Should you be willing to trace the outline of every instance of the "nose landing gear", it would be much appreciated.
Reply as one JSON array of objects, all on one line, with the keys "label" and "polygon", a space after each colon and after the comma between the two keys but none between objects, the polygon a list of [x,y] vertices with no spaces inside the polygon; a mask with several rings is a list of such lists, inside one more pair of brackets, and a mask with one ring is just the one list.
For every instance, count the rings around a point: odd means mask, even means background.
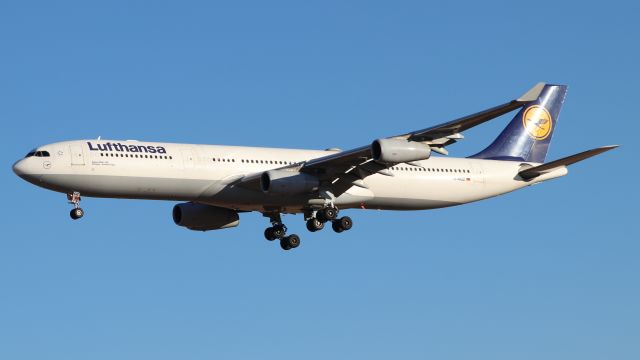
[{"label": "nose landing gear", "polygon": [[74,220],[81,219],[84,215],[84,210],[79,206],[81,199],[80,193],[78,192],[74,192],[72,193],[67,195],[70,205],[71,203],[74,207],[70,212],[70,217]]}]

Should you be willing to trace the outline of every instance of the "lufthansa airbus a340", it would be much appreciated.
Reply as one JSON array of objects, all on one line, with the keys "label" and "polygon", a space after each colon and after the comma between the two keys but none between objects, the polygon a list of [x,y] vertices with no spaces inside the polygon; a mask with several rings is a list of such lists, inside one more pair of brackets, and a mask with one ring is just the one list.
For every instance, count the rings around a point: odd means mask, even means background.
[{"label": "lufthansa airbus a340", "polygon": [[[320,231],[328,222],[337,233],[352,229],[352,218],[338,215],[340,210],[353,209],[413,210],[433,209],[463,204],[496,196],[568,174],[566,166],[617,147],[605,146],[546,163],[545,159],[566,93],[567,86],[540,83],[517,99],[465,117],[421,130],[375,140],[370,144],[346,151],[336,149],[308,150],[107,140],[83,140],[59,142],[38,147],[13,165],[13,171],[24,180],[41,187],[66,194],[72,206],[71,219],[83,218],[84,210],[79,207],[81,196],[182,201],[173,207],[173,219],[176,224],[192,230],[204,231],[234,227],[239,224],[239,212],[259,211],[270,219],[271,225],[263,232],[267,240],[279,240],[282,249],[288,250],[298,247],[301,239],[295,234],[288,235],[280,214],[303,214],[309,231]],[[467,158],[451,158],[432,154],[448,155],[446,147],[463,138],[462,132],[499,116],[520,109],[501,134],[485,149]]]}]

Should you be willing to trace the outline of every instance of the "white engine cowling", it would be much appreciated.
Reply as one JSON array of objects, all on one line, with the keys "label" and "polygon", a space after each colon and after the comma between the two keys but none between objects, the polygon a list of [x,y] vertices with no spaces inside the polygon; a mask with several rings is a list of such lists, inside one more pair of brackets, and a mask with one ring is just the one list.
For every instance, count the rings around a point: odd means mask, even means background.
[{"label": "white engine cowling", "polygon": [[297,194],[308,193],[317,190],[319,185],[319,180],[315,177],[311,175],[303,173],[281,170],[272,170],[262,173],[260,183],[262,191],[266,193],[277,194]]},{"label": "white engine cowling", "polygon": [[239,222],[239,217],[236,211],[224,208],[188,202],[175,205],[172,213],[174,222],[176,225],[185,227],[191,230],[202,231],[215,230],[238,226]]},{"label": "white engine cowling", "polygon": [[402,139],[380,139],[373,141],[371,148],[372,158],[376,161],[384,163],[402,163],[428,159],[431,155],[431,148],[427,145],[419,142],[409,141]]}]

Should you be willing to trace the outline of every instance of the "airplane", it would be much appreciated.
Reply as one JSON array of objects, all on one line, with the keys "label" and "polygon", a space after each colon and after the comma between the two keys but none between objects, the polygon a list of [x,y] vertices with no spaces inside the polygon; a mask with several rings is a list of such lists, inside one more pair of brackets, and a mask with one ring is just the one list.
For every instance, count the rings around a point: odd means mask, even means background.
[{"label": "airplane", "polygon": [[[604,146],[545,163],[546,154],[566,95],[567,86],[538,83],[519,98],[449,122],[400,135],[376,139],[369,144],[345,151],[338,149],[312,150],[126,141],[96,139],[58,142],[36,148],[13,165],[13,171],[21,178],[37,186],[66,194],[72,209],[69,216],[76,221],[85,215],[80,205],[81,196],[104,198],[143,199],[181,201],[173,207],[172,216],[175,224],[191,230],[206,231],[239,226],[239,213],[256,211],[268,218],[271,224],[263,233],[267,240],[279,240],[282,249],[289,250],[300,246],[300,237],[295,234],[288,235],[281,214],[302,214],[310,232],[321,231],[328,222],[336,233],[351,230],[354,221],[348,216],[338,217],[339,212],[346,209],[423,210],[454,206],[489,198],[566,175],[567,166],[617,147]],[[517,113],[495,140],[488,147],[472,156],[457,158],[433,155],[449,155],[446,147],[462,139],[464,131],[518,109]]]}]

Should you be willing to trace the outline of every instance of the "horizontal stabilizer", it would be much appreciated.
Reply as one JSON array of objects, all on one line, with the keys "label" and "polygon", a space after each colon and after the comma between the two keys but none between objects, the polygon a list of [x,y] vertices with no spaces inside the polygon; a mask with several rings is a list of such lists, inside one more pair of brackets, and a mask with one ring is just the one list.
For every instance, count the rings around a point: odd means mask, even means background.
[{"label": "horizontal stabilizer", "polygon": [[611,145],[589,150],[570,156],[537,166],[525,169],[519,172],[520,177],[526,180],[531,179],[554,170],[560,167],[570,165],[618,147],[618,145]]}]

